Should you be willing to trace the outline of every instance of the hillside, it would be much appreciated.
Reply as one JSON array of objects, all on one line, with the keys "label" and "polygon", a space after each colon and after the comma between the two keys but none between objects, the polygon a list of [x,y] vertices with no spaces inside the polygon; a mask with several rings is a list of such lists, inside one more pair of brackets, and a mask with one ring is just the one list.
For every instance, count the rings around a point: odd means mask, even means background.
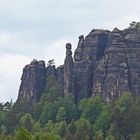
[{"label": "hillside", "polygon": [[129,28],[122,30],[116,28],[112,31],[98,29],[94,29],[85,37],[81,34],[76,50],[72,56],[72,47],[71,43],[66,43],[66,56],[64,62],[64,64],[56,68],[53,60],[49,60],[46,67],[45,61],[41,60],[39,61],[35,59],[29,64],[24,67],[21,79],[21,83],[17,100],[14,104],[13,102],[0,103],[0,140],[139,140],[140,138],[140,69],[140,23],[132,22]]},{"label": "hillside", "polygon": [[120,30],[116,28],[112,31],[105,30],[99,29],[93,29],[85,38],[82,34],[79,38],[79,42],[73,56],[71,51],[72,45],[69,43],[66,44],[66,56],[63,65],[57,68],[56,69],[54,64],[50,64],[46,67],[44,61],[40,61],[34,60],[30,64],[25,66],[21,80],[22,80],[19,92],[18,100],[27,99],[31,102],[35,102],[39,100],[42,94],[45,90],[49,88],[47,80],[49,77],[53,77],[57,84],[62,87],[62,94],[67,95],[71,95],[75,98],[76,102],[82,99],[89,97],[94,96],[98,94],[106,101],[114,100],[122,94],[127,91],[132,92],[134,96],[139,96],[140,90],[140,52],[140,29],[132,24],[131,27],[123,30]]}]

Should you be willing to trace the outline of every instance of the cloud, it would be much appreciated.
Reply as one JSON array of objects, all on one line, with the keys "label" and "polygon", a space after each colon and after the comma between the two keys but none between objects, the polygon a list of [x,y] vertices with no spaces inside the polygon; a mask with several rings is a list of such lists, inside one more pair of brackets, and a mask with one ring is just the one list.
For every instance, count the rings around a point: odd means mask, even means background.
[{"label": "cloud", "polygon": [[[25,65],[30,63],[34,57],[35,58],[39,60],[45,60],[47,65],[48,60],[53,59],[55,60],[56,66],[62,65],[65,57],[65,48],[66,40],[69,40],[65,38],[66,39],[60,39],[55,42],[51,42],[49,43],[45,42],[42,44],[41,44],[40,48],[38,46],[38,49],[35,49],[36,53],[37,53],[37,50],[40,50],[38,53],[38,56],[37,54],[33,57],[33,55],[28,55],[28,53],[26,54],[26,51],[24,52],[26,55],[21,55],[19,52],[20,55],[16,54],[8,53],[0,53],[0,78],[1,76],[0,83],[0,102],[8,101],[12,98],[14,102],[17,98],[19,88],[20,84],[21,83],[20,78],[22,74],[22,70]],[[0,41],[1,44],[10,44],[11,40],[12,39],[8,36],[10,35],[5,35],[5,38]],[[28,44],[23,44],[22,43],[18,45],[21,45],[23,47],[29,47],[28,46]],[[9,42],[4,42],[9,38]],[[33,47],[33,46],[35,47],[34,45],[30,45]],[[17,47],[13,48],[16,49],[16,48]],[[41,47],[43,49],[40,49]],[[34,52],[33,50],[32,54]]]},{"label": "cloud", "polygon": [[2,102],[6,101],[10,101],[10,99],[13,99],[15,101],[16,97],[17,99],[18,90],[20,82],[20,78],[22,73],[22,71],[21,71],[25,64],[29,63],[31,59],[32,58],[28,58],[24,56],[19,55],[15,55],[1,54],[0,52],[0,78],[1,76],[0,81],[0,101]]},{"label": "cloud", "polygon": [[[45,45],[44,43],[44,46],[49,46],[47,47],[46,47],[45,52],[43,58],[45,58],[45,60],[48,60],[46,61],[53,59],[55,60],[56,66],[58,66],[64,64],[65,54],[66,56],[66,51],[65,46],[67,42],[68,44],[70,40],[71,43],[70,38],[69,39],[63,38],[65,39],[60,39],[54,42],[51,42]],[[76,46],[77,43],[75,42],[73,42],[72,47],[73,51],[75,50]]]},{"label": "cloud", "polygon": [[29,63],[33,58],[42,59],[46,61],[46,62],[50,59],[54,58],[57,66],[63,64],[65,56],[65,44],[70,41],[73,45],[73,50],[75,49],[78,41],[78,36],[82,34],[85,35],[89,33],[93,28],[104,28],[112,30],[114,27],[118,27],[122,29],[129,26],[129,22],[134,21],[140,21],[140,10],[139,6],[140,4],[139,0],[119,0],[115,1],[111,0],[73,0],[69,1],[63,0],[23,0],[0,0],[0,60],[0,78],[1,76],[0,85],[0,101],[4,101],[9,100],[12,96],[15,100],[16,98],[20,82],[21,73],[23,68],[25,64]]}]

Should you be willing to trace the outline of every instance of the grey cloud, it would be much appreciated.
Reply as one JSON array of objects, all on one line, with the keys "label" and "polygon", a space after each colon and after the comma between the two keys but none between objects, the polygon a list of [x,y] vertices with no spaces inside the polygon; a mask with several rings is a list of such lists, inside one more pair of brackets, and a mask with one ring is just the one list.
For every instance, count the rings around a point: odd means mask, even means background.
[{"label": "grey cloud", "polygon": [[[78,40],[78,36],[82,34],[86,35],[93,28],[107,28],[111,30],[116,26],[120,28],[127,27],[131,20],[139,20],[140,18],[139,14],[140,10],[139,6],[140,4],[139,0],[119,0],[115,1],[111,0],[71,0],[69,1],[63,0],[15,0],[0,0],[0,53],[6,54],[7,56],[11,55],[12,58],[7,57],[10,64],[6,65],[7,59],[0,54],[0,65],[3,65],[4,72],[11,67],[10,63],[16,68],[13,72],[8,71],[9,74],[15,76],[11,77],[9,75],[8,79],[12,79],[16,83],[7,82],[7,78],[3,77],[2,82],[0,79],[0,100],[7,100],[6,94],[12,95],[12,97],[16,98],[18,89],[20,76],[22,72],[23,65],[21,65],[21,62],[17,65],[14,60],[20,58],[16,56],[18,55],[23,56],[22,63],[23,64],[27,63],[26,58],[30,60],[33,58],[43,59],[47,60],[55,57],[57,65],[63,62],[65,51],[64,47],[66,42],[70,42],[73,44],[73,48],[75,48]],[[60,48],[61,54],[56,53]],[[12,59],[15,62],[11,62],[10,59]],[[2,68],[0,68],[1,75],[3,74],[1,71]],[[15,74],[18,73],[18,75]]]}]

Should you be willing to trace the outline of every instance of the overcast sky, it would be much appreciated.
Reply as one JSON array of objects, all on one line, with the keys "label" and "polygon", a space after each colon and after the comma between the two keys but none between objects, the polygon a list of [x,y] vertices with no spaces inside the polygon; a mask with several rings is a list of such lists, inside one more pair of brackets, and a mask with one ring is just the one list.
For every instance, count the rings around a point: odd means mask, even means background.
[{"label": "overcast sky", "polygon": [[94,28],[102,28],[111,30],[115,27],[122,29],[129,26],[130,21],[140,21],[140,0],[67,0],[4,0],[0,0],[0,102],[8,101],[12,98],[15,101],[17,97],[23,67],[30,62],[33,58],[40,59],[47,61],[54,58],[57,66],[63,63],[65,55],[65,44],[70,41],[73,45],[73,49],[76,47],[79,35],[86,35]]}]

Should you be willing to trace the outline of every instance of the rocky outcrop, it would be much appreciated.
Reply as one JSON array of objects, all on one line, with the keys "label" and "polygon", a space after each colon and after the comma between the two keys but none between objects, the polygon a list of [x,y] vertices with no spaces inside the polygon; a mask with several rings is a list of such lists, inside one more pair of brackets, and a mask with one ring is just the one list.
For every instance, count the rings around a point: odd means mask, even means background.
[{"label": "rocky outcrop", "polygon": [[[108,38],[108,42],[107,47],[105,50],[105,56],[103,60],[100,61],[104,61],[104,64],[101,66],[104,70],[104,75],[103,80],[102,78],[103,83],[100,82],[102,86],[102,90],[101,92],[103,97],[107,100],[111,100],[115,98],[125,91],[129,91],[128,80],[128,71],[126,53],[126,46],[127,48],[123,35],[123,33],[116,28],[109,34]],[[94,78],[94,82],[95,81],[99,79]],[[97,68],[96,72],[98,70]],[[95,84],[96,86],[96,83]]]},{"label": "rocky outcrop", "polygon": [[44,92],[46,92],[48,90],[51,85],[50,86],[51,82],[48,81],[52,80],[50,81],[56,81],[56,70],[55,65],[50,65],[46,68],[46,72],[45,75],[46,73],[45,78],[45,85]]},{"label": "rocky outcrop", "polygon": [[65,95],[70,94],[72,94],[72,92],[73,86],[72,88],[73,82],[73,64],[72,51],[71,50],[72,48],[70,43],[67,43],[66,46],[66,56],[64,64],[64,93]]},{"label": "rocky outcrop", "polygon": [[82,36],[79,37],[79,41],[78,46],[75,52],[74,58],[74,76],[75,94],[77,98],[77,100],[81,100],[80,99],[89,97],[92,95],[93,79],[94,73],[97,66],[98,61],[103,58],[104,54],[104,51],[106,47],[106,43],[108,38],[109,31],[105,30],[92,30],[85,38]]},{"label": "rocky outcrop", "polygon": [[63,65],[57,68],[53,65],[46,68],[44,61],[34,61],[29,65],[25,66],[23,71],[22,80],[19,92],[19,96],[18,99],[25,98],[35,101],[39,99],[44,90],[48,88],[47,80],[49,76],[53,76],[57,82],[63,89],[65,95],[69,94],[74,96],[77,102],[78,101],[83,98],[99,95],[105,100],[108,101],[115,99],[122,94],[127,91],[131,91],[135,97],[140,95],[140,30],[135,28],[129,28],[124,30],[120,30],[116,28],[112,31],[97,29],[92,30],[85,38],[82,34],[79,38],[78,45],[74,53],[74,57],[72,57],[71,44],[69,43],[66,44],[66,57]]},{"label": "rocky outcrop", "polygon": [[54,81],[62,88],[63,88],[64,82],[64,73],[63,66],[61,66],[56,69],[55,66],[56,65],[50,65],[46,67],[45,66],[45,62],[41,60],[42,61],[33,60],[28,66],[27,64],[23,70],[22,78],[21,79],[21,83],[18,96],[17,102],[19,102],[23,100],[25,100],[31,104],[35,103],[35,102],[39,101],[40,98],[42,94],[48,90],[52,83],[52,81],[51,82],[48,80],[53,80]]},{"label": "rocky outcrop", "polygon": [[82,34],[80,37],[79,35],[79,40],[78,45],[75,51],[74,55],[74,59],[77,61],[81,61],[83,58],[83,50],[84,36]]},{"label": "rocky outcrop", "polygon": [[[95,72],[93,80],[94,81],[93,88],[93,95],[100,93],[105,100],[113,100],[125,92],[129,91],[133,93],[133,95],[134,95],[138,96],[140,92],[140,80],[139,82],[140,75],[140,71],[139,70],[140,66],[139,59],[140,39],[140,31],[135,29],[127,29],[123,31],[121,31],[116,28],[109,34],[108,39],[107,46],[105,50],[104,57],[99,63],[99,64]],[[101,91],[97,91],[97,90],[97,89]]]},{"label": "rocky outcrop", "polygon": [[39,100],[44,90],[45,84],[45,74],[46,72],[45,63],[46,62],[42,61],[33,60],[28,66],[27,64],[23,70],[23,73],[21,79],[22,82],[21,83],[19,91],[18,100],[19,101],[23,99],[24,99],[30,102],[30,103],[35,102]]},{"label": "rocky outcrop", "polygon": [[125,30],[124,33],[124,39],[126,43],[127,49],[126,49],[127,65],[129,77],[128,81],[129,83],[130,91],[137,96],[140,95],[140,30],[134,29],[128,29],[130,30]]},{"label": "rocky outcrop", "polygon": [[56,70],[56,76],[57,82],[63,89],[64,87],[64,65],[59,66]]}]

